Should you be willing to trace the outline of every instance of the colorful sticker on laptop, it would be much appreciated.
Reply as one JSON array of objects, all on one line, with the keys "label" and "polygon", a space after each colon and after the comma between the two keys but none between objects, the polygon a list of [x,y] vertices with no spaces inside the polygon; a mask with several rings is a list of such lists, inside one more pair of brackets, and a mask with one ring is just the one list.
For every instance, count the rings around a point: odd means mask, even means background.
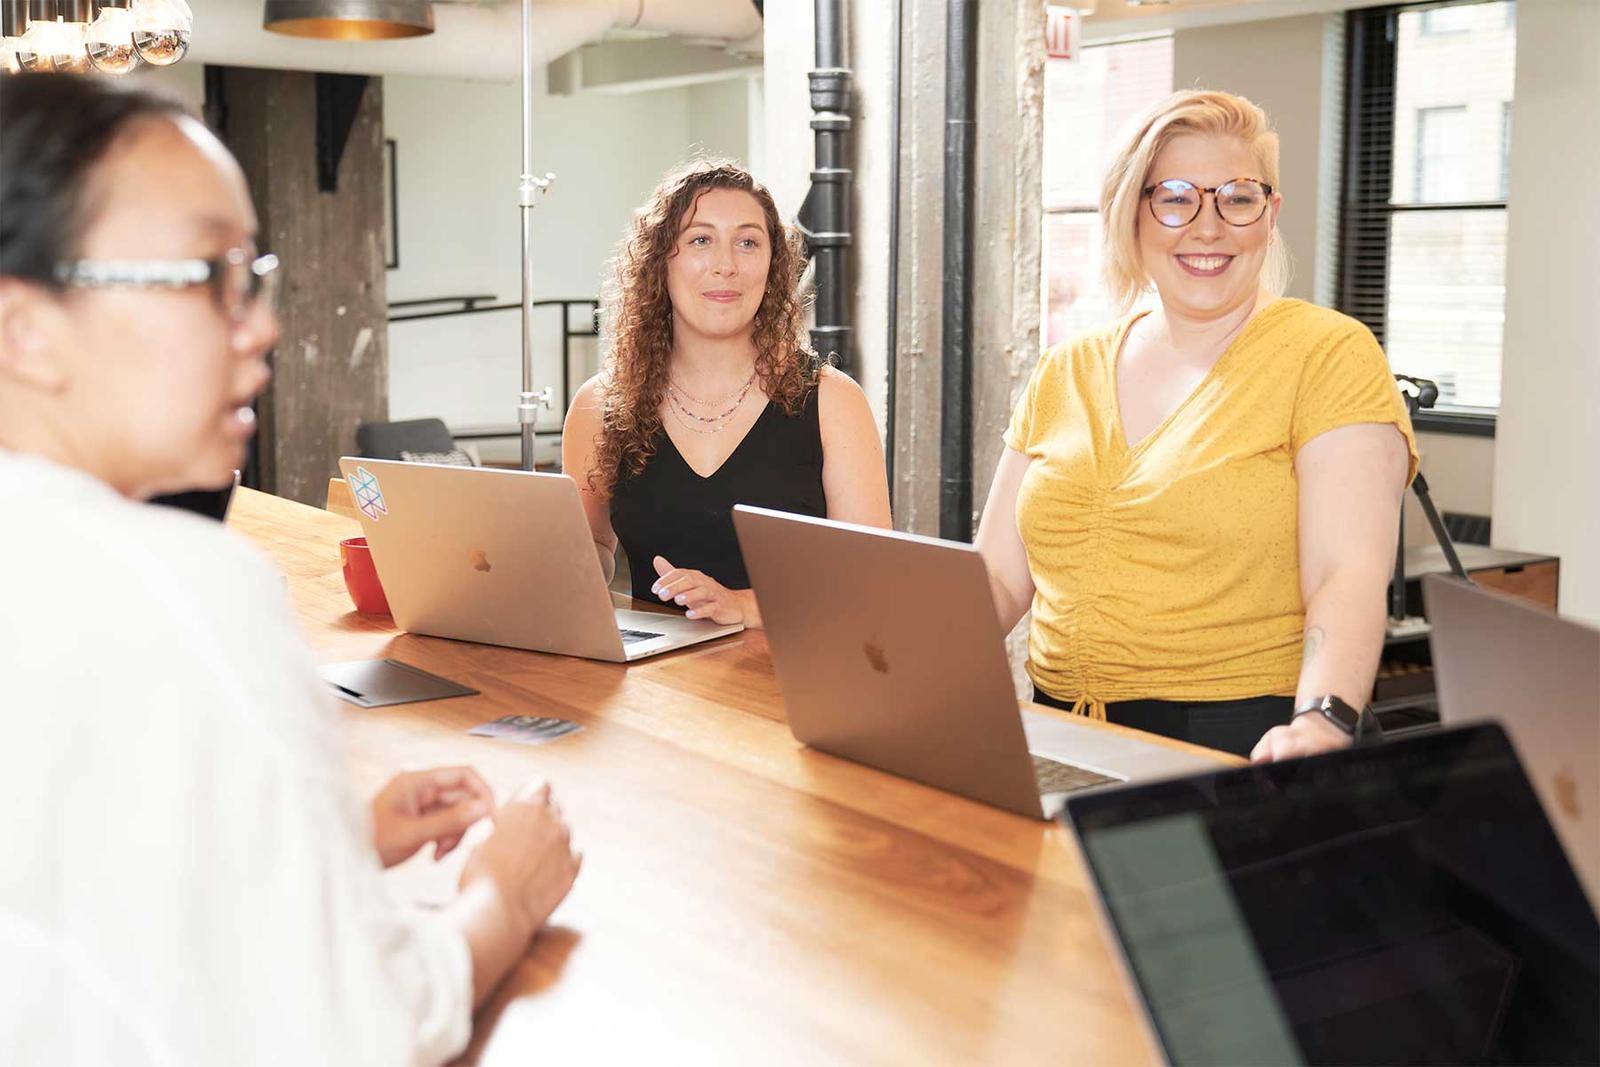
[{"label": "colorful sticker on laptop", "polygon": [[388,508],[376,477],[363,467],[358,466],[355,473],[347,478],[357,507],[366,515],[375,522],[384,514],[388,514]]}]

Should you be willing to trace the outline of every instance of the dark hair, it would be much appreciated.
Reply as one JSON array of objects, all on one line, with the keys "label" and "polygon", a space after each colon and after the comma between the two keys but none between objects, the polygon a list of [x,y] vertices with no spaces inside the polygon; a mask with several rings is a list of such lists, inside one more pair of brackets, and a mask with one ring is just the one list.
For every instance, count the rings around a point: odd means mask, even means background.
[{"label": "dark hair", "polygon": [[186,111],[178,101],[147,91],[121,87],[106,80],[55,73],[0,75],[0,276],[26,278],[57,289],[56,264],[73,257],[93,217],[85,202],[85,189],[94,167],[132,125],[143,118],[180,116]]}]

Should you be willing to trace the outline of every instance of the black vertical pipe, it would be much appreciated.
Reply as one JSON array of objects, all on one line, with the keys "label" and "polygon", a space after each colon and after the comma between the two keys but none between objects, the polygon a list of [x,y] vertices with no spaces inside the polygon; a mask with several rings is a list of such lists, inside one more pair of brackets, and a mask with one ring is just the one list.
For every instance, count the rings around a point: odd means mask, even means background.
[{"label": "black vertical pipe", "polygon": [[940,537],[969,542],[972,535],[972,348],[971,325],[977,42],[977,0],[947,0],[943,250],[943,288],[941,392]]},{"label": "black vertical pipe", "polygon": [[845,65],[843,0],[815,0],[816,68],[809,73],[810,96],[815,144],[815,166],[811,173],[812,184],[797,220],[816,269],[815,325],[811,332],[813,346],[823,358],[834,357],[840,367],[850,373],[854,368],[849,309],[848,251],[852,243],[851,166],[851,72]]}]

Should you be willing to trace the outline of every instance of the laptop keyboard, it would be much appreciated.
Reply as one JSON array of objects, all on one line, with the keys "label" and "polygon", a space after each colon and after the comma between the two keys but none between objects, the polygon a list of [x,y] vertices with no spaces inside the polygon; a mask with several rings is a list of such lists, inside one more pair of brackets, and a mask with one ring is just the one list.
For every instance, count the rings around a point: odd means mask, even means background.
[{"label": "laptop keyboard", "polygon": [[1040,794],[1069,792],[1094,786],[1119,782],[1119,778],[1105,775],[1080,767],[1055,761],[1038,755],[1030,754]]},{"label": "laptop keyboard", "polygon": [[665,636],[663,633],[640,631],[624,628],[619,629],[624,646]]}]

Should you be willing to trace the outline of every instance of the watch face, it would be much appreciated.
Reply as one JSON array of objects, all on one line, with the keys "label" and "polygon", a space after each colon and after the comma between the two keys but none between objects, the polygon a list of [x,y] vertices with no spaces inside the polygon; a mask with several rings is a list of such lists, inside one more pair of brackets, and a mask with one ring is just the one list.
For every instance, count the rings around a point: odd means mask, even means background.
[{"label": "watch face", "polygon": [[1325,714],[1336,721],[1348,733],[1354,734],[1360,719],[1360,713],[1338,697],[1329,697],[1324,704]]},{"label": "watch face", "polygon": [[1318,699],[1301,711],[1321,714],[1352,737],[1356,735],[1361,716],[1359,712],[1337,696],[1329,696]]}]

